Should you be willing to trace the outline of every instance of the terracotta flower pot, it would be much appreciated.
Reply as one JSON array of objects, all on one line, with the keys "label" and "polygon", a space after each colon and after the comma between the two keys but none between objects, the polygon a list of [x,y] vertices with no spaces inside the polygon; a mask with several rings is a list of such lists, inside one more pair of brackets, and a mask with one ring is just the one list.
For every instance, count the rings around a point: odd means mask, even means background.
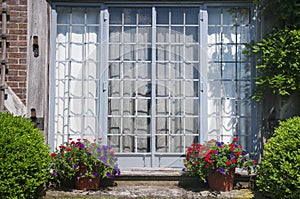
[{"label": "terracotta flower pot", "polygon": [[94,178],[86,177],[84,177],[84,173],[85,174],[87,170],[85,166],[82,164],[80,164],[79,170],[76,174],[76,175],[75,179],[76,189],[83,190],[91,190],[98,189],[100,186],[100,177],[98,175]]},{"label": "terracotta flower pot", "polygon": [[229,191],[233,190],[234,177],[235,169],[236,168],[233,168],[229,170],[228,174],[225,174],[225,175],[219,172],[214,172],[208,175],[208,182],[210,189],[218,191]]},{"label": "terracotta flower pot", "polygon": [[99,176],[98,176],[94,178],[82,177],[78,179],[76,179],[76,189],[83,190],[92,190],[99,189],[100,184],[100,180]]}]

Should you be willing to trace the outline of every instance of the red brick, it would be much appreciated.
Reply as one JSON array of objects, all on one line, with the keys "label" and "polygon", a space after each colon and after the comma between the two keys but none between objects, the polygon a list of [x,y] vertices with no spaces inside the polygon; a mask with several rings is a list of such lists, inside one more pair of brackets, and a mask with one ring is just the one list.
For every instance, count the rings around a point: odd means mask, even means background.
[{"label": "red brick", "polygon": [[9,22],[7,24],[7,28],[9,29],[14,28],[18,28],[19,27],[17,23],[13,23]]},{"label": "red brick", "polygon": [[27,59],[19,59],[19,63],[22,64],[26,64],[27,63]]},{"label": "red brick", "polygon": [[8,58],[26,58],[27,57],[26,53],[8,53]]},{"label": "red brick", "polygon": [[8,8],[11,10],[23,11],[27,11],[27,6],[25,5],[8,5]]},{"label": "red brick", "polygon": [[24,48],[19,48],[19,52],[26,52],[27,54],[27,48],[26,47]]},{"label": "red brick", "polygon": [[26,41],[27,43],[27,36],[23,36],[19,35],[18,38],[19,41]]},{"label": "red brick", "polygon": [[8,79],[6,80],[13,82],[15,82],[26,81],[26,77],[24,76],[7,76]]},{"label": "red brick", "polygon": [[18,73],[19,76],[27,76],[27,71],[23,71],[19,70]]},{"label": "red brick", "polygon": [[23,47],[27,46],[27,42],[10,42],[10,46],[13,47]]},{"label": "red brick", "polygon": [[17,64],[13,65],[9,64],[8,67],[10,70],[26,70],[27,68],[27,66],[25,65],[19,65]]},{"label": "red brick", "polygon": [[27,29],[27,24],[25,23],[19,23],[19,24],[18,28],[23,29]]},{"label": "red brick", "polygon": [[26,35],[27,34],[27,30],[21,29],[10,29],[9,28],[8,33],[13,35],[14,34],[18,35],[25,34]]},{"label": "red brick", "polygon": [[8,59],[8,64],[17,64],[18,63],[18,59]]},{"label": "red brick", "polygon": [[27,86],[25,82],[23,83],[24,82],[19,82],[19,85],[17,85],[21,88],[26,88],[26,86]]}]

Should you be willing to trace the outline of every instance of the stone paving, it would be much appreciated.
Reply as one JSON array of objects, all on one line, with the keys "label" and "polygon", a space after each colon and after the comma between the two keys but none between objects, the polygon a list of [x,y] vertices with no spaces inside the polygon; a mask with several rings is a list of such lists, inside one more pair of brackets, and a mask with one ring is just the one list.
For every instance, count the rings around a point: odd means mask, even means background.
[{"label": "stone paving", "polygon": [[176,186],[172,185],[162,186],[153,185],[147,186],[143,185],[141,186],[123,185],[121,186],[117,186],[106,188],[101,190],[93,191],[69,190],[70,191],[48,190],[47,192],[46,199],[63,198],[72,198],[76,197],[85,198],[177,198],[192,199],[197,198],[201,199],[216,198],[221,198],[228,199],[226,198],[239,199],[253,199],[251,198],[259,199],[263,199],[262,196],[249,189],[236,189],[232,191],[228,192],[217,192],[201,189],[191,189],[183,188]]}]

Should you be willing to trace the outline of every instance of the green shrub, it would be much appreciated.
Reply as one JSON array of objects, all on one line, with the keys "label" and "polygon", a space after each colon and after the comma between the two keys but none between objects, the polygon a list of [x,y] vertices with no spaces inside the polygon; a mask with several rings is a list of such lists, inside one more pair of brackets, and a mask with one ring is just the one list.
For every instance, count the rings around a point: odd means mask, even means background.
[{"label": "green shrub", "polygon": [[257,180],[257,184],[260,190],[267,196],[274,198],[289,198],[293,199],[299,198],[300,192],[300,117],[295,117],[282,122],[281,121],[279,127],[275,131],[274,137],[270,138],[269,142],[265,146],[265,154],[262,161],[260,168],[258,172]]},{"label": "green shrub", "polygon": [[49,176],[50,151],[49,147],[44,144],[44,139],[39,130],[35,128],[29,119],[13,116],[7,113],[0,113],[0,188],[0,194],[1,198],[13,198],[20,199],[41,198],[44,191],[44,188]]}]

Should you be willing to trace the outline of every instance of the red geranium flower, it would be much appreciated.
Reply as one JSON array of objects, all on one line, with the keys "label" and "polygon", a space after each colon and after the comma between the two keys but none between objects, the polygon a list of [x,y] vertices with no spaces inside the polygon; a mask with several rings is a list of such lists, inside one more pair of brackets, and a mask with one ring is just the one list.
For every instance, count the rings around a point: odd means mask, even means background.
[{"label": "red geranium flower", "polygon": [[234,142],[238,141],[238,139],[236,136],[234,139],[233,137],[233,141],[236,141]]},{"label": "red geranium flower", "polygon": [[52,155],[53,159],[56,155],[56,153],[51,153],[51,157]]}]

